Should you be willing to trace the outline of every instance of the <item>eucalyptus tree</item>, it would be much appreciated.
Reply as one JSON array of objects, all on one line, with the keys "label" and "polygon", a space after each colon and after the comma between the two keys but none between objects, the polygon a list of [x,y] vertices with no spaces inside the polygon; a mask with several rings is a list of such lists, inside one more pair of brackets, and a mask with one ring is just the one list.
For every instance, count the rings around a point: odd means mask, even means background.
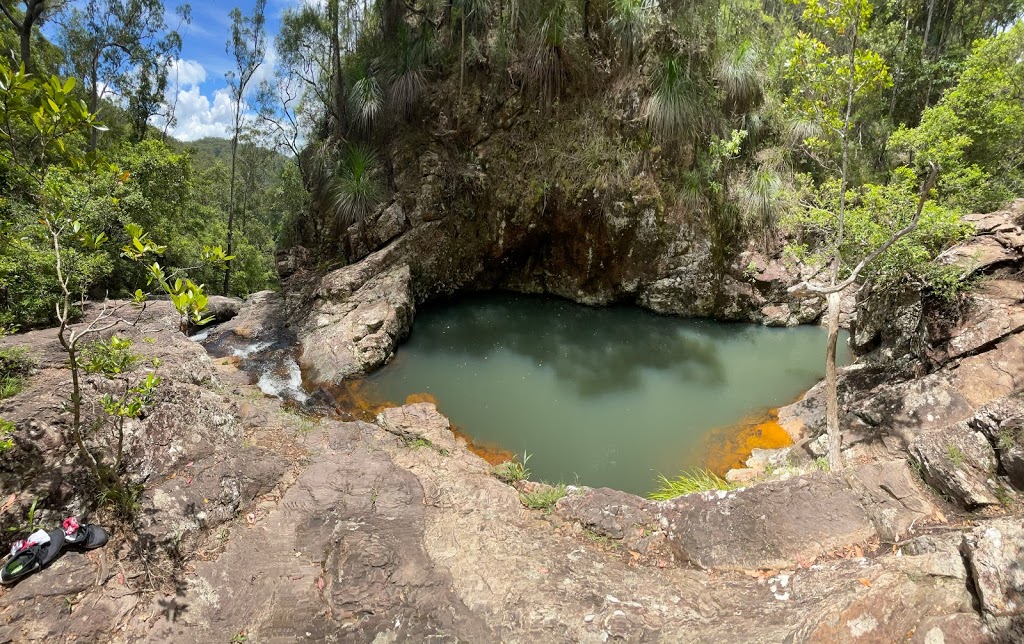
[{"label": "eucalyptus tree", "polygon": [[[176,29],[169,28],[166,21],[164,4],[159,0],[87,0],[69,9],[60,33],[60,41],[67,59],[67,70],[70,75],[84,79],[91,113],[98,114],[102,100],[112,93],[118,94],[129,102],[137,120],[142,119],[141,131],[144,135],[146,119],[155,112],[166,87],[169,68],[181,50],[181,38]],[[177,8],[177,13],[182,22],[189,21],[190,11],[188,4]],[[90,131],[90,149],[95,149],[97,142],[97,130]],[[141,127],[135,123],[136,132]]]},{"label": "eucalyptus tree", "polygon": [[32,50],[31,46],[33,37],[45,21],[64,10],[68,4],[68,0],[22,0],[18,3],[14,0],[0,0],[0,10],[19,37],[20,51],[20,62],[25,65],[27,71],[32,71],[33,67],[31,58]]},{"label": "eucalyptus tree", "polygon": [[[233,57],[237,71],[229,71],[226,75],[234,106],[233,125],[231,144],[231,168],[229,186],[227,246],[227,255],[231,255],[233,244],[238,146],[244,120],[247,89],[258,69],[264,63],[266,43],[265,18],[266,0],[256,0],[252,15],[245,15],[237,7],[231,11],[231,36],[226,45],[226,52]],[[224,276],[223,289],[224,294],[229,294],[231,270],[231,264],[227,262]]]}]

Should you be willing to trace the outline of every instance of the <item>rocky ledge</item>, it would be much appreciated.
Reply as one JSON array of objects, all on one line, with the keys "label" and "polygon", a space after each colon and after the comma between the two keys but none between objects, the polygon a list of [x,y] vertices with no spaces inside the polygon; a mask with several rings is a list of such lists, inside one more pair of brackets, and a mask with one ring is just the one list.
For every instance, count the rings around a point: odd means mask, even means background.
[{"label": "rocky ledge", "polygon": [[[1024,465],[1021,316],[1024,296],[1017,296],[1021,205],[977,220],[980,236],[947,256],[984,277],[954,325],[935,325],[926,301],[907,297],[899,315],[916,334],[909,353],[871,334],[865,301],[855,331],[869,356],[842,374],[846,472],[816,472],[819,392],[780,412],[779,421],[798,441],[788,452],[759,455],[762,483],[656,503],[614,490],[571,487],[549,510],[529,510],[523,496],[546,489],[536,482],[504,483],[452,433],[448,420],[430,402],[385,409],[370,422],[306,416],[262,394],[230,360],[212,360],[199,345],[177,333],[175,317],[158,303],[138,327],[117,329],[143,354],[161,357],[164,381],[150,411],[128,426],[130,471],[145,490],[133,521],[116,524],[112,543],[88,554],[69,552],[48,568],[0,594],[0,641],[244,641],[763,642],[1010,642],[1024,639],[1024,529],[1019,512]],[[416,270],[390,245],[351,267],[305,282],[285,295],[254,295],[215,335],[262,340],[294,332],[308,380],[333,383],[383,364],[408,328],[418,296]],[[3,338],[3,345],[25,345],[39,365],[24,391],[1,404],[0,415],[16,424],[15,449],[0,465],[2,526],[16,525],[36,498],[45,523],[91,506],[92,495],[68,440],[63,400],[68,378],[52,331]],[[87,399],[102,395],[103,379],[90,377]],[[237,307],[224,302],[225,318]]]}]

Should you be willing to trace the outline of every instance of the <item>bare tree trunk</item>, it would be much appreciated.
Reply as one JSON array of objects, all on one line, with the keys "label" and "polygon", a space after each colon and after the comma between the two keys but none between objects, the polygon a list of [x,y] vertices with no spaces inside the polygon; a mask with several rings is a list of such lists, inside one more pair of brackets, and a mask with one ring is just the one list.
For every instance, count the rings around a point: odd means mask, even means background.
[{"label": "bare tree trunk", "polygon": [[344,82],[342,72],[340,35],[340,8],[338,0],[331,0],[329,6],[330,19],[332,31],[331,40],[331,58],[334,100],[333,108],[335,119],[332,135],[336,141],[340,141],[342,137],[342,121],[344,109]]},{"label": "bare tree trunk", "polygon": [[[231,166],[229,196],[229,211],[227,245],[227,255],[231,256],[233,248],[233,225],[235,194],[237,150],[238,138],[238,120],[241,118],[236,107],[236,125],[231,148],[231,157],[232,161]],[[228,261],[226,265],[223,287],[223,295],[229,295],[229,288],[232,262]]]},{"label": "bare tree trunk", "polygon": [[929,3],[925,29],[923,37],[923,53],[927,57],[926,53],[928,49],[928,41],[930,34],[934,11],[935,0],[930,0]]},{"label": "bare tree trunk", "polygon": [[826,360],[826,428],[828,439],[828,458],[831,471],[839,471],[842,467],[841,442],[841,433],[839,425],[837,374],[836,357],[839,331],[840,305],[841,294],[837,292],[826,295],[827,307],[828,334]]}]

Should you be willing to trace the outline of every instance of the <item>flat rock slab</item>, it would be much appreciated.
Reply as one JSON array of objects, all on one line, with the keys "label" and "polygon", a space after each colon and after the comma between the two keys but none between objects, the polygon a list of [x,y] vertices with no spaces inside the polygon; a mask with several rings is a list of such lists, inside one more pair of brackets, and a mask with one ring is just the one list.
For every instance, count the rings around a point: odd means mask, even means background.
[{"label": "flat rock slab", "polygon": [[691,494],[663,504],[660,515],[668,522],[668,541],[679,558],[705,569],[743,570],[786,567],[808,562],[838,547],[865,541],[876,534],[871,518],[861,504],[856,493],[837,476],[817,474],[788,480],[768,483],[735,491]]}]

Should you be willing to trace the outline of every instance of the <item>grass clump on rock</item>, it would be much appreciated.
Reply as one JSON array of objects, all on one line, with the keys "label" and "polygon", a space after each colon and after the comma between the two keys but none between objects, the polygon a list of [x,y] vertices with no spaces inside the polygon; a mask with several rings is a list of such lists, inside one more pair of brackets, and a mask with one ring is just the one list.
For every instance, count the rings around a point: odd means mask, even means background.
[{"label": "grass clump on rock", "polygon": [[492,474],[502,481],[507,484],[514,484],[529,478],[530,472],[526,465],[529,460],[531,455],[524,452],[522,461],[507,461],[497,465],[492,468]]},{"label": "grass clump on rock", "polygon": [[694,469],[683,472],[673,479],[669,479],[663,475],[659,476],[660,487],[648,496],[653,500],[662,501],[693,493],[699,492],[723,490],[727,491],[737,489],[738,486],[723,479],[707,469]]},{"label": "grass clump on rock", "polygon": [[520,494],[520,500],[526,507],[536,510],[550,510],[562,498],[568,493],[565,484],[560,484],[556,486],[544,485],[537,486],[534,490]]}]

